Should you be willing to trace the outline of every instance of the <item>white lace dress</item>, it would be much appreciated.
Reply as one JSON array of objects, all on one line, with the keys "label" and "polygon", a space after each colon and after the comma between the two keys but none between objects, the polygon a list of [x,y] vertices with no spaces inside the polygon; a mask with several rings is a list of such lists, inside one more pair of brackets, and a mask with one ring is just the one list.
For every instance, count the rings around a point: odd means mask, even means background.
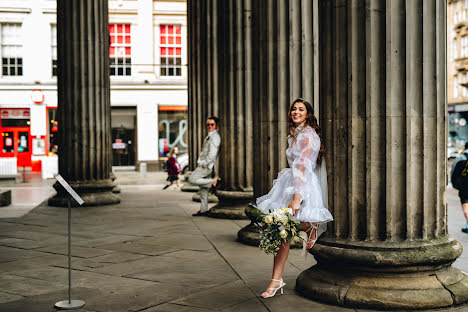
[{"label": "white lace dress", "polygon": [[315,131],[310,126],[302,127],[302,125],[296,128],[296,140],[292,137],[288,137],[288,148],[286,152],[288,163],[290,168],[286,168],[279,172],[276,180],[273,181],[273,185],[268,194],[267,194],[256,199],[258,209],[265,213],[272,211],[279,208],[287,207],[295,193],[299,193],[302,200],[301,206],[299,211],[294,217],[297,221],[318,223],[323,225],[327,222],[332,221],[333,217],[323,203],[322,194],[319,180],[315,172],[317,163],[317,159],[320,149],[320,138]]}]

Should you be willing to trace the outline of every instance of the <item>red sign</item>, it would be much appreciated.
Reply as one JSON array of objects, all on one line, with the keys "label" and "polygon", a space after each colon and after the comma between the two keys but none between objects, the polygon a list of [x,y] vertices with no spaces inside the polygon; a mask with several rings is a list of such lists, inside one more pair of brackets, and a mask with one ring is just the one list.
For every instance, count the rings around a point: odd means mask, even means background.
[{"label": "red sign", "polygon": [[33,90],[31,94],[31,100],[36,104],[41,104],[44,100],[44,95],[41,90],[35,89],[37,90]]},{"label": "red sign", "polygon": [[16,109],[12,108],[10,109],[0,109],[0,115],[2,119],[28,119],[30,118],[30,114],[29,109]]}]

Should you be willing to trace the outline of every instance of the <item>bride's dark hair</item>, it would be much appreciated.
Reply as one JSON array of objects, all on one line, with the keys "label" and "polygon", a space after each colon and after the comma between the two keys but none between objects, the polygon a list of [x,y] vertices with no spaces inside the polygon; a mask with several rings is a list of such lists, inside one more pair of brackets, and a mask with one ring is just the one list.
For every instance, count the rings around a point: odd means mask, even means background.
[{"label": "bride's dark hair", "polygon": [[295,130],[296,126],[291,116],[292,109],[295,103],[302,103],[306,106],[307,114],[304,126],[309,126],[315,130],[320,139],[321,144],[320,145],[320,150],[317,159],[317,163],[320,164],[325,154],[325,150],[323,142],[322,133],[321,135],[322,130],[318,124],[317,118],[313,115],[313,108],[311,104],[305,100],[301,98],[297,98],[297,99],[293,101],[289,108],[288,115],[288,133],[291,137],[295,137]]}]

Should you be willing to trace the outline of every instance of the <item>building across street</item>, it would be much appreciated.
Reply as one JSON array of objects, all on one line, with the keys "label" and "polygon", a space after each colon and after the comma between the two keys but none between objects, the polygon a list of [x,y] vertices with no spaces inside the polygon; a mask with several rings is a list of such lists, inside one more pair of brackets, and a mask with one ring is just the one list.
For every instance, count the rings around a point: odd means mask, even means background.
[{"label": "building across street", "polygon": [[[159,169],[161,160],[165,158],[171,147],[178,146],[182,153],[187,150],[187,48],[186,1],[126,0],[109,0],[109,21],[112,135],[113,166],[128,169],[138,169],[139,163],[146,162],[149,170]],[[18,170],[43,172],[43,177],[51,177],[57,170],[60,151],[56,138],[61,125],[57,117],[57,43],[56,0],[29,0],[23,1],[3,0],[0,9],[0,56],[2,60],[2,69],[0,73],[0,134],[0,176],[17,171],[11,158],[15,158]]]}]

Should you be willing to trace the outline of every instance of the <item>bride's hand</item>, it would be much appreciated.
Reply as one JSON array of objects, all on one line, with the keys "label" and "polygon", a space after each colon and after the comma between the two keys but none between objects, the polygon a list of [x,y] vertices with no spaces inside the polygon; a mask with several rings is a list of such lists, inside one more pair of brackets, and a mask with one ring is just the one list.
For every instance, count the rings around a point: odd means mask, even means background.
[{"label": "bride's hand", "polygon": [[289,204],[288,203],[288,208],[291,208],[293,216],[295,216],[300,209],[300,199],[298,198],[293,198]]}]

